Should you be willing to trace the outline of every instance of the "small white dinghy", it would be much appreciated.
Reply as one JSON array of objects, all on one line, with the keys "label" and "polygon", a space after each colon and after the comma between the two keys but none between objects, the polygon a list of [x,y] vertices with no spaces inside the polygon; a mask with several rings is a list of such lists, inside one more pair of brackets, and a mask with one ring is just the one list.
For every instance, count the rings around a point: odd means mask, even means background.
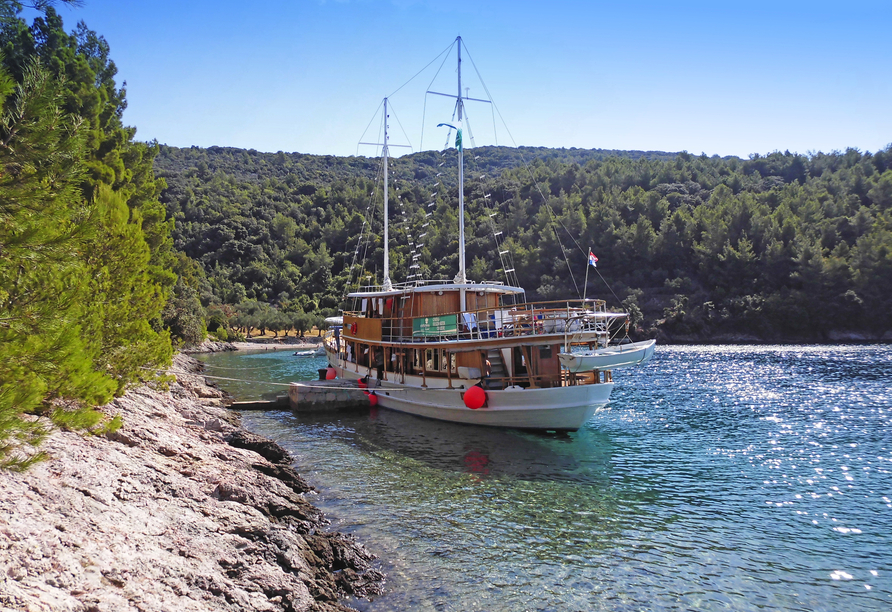
[{"label": "small white dinghy", "polygon": [[318,348],[313,350],[306,350],[296,352],[292,355],[300,357],[316,357],[325,355],[325,350],[323,345]]},{"label": "small white dinghy", "polygon": [[609,370],[620,369],[644,364],[652,357],[655,349],[655,339],[622,345],[615,345],[602,348],[583,354],[560,353],[559,358],[562,366],[571,372],[578,372],[596,369],[601,370]]}]

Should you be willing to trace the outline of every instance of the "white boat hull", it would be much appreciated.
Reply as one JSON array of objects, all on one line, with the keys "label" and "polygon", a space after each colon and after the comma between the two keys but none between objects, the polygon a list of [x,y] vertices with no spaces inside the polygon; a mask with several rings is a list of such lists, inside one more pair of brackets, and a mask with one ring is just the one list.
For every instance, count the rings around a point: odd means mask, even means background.
[{"label": "white boat hull", "polygon": [[[452,379],[453,388],[442,386],[449,383],[442,379],[428,378],[429,387],[421,387],[421,377],[407,377],[407,382],[418,384],[403,384],[392,381],[380,381],[380,387],[372,372],[369,387],[377,394],[379,406],[418,416],[452,422],[487,426],[542,430],[577,430],[589,420],[597,410],[608,404],[613,386],[613,382],[548,388],[520,388],[486,391],[486,405],[478,409],[470,409],[465,405],[463,397],[465,390],[477,383],[478,379]],[[352,369],[353,364],[347,364],[330,353],[329,358],[339,377],[348,380],[357,380],[366,376],[367,368],[360,368],[358,372]]]},{"label": "white boat hull", "polygon": [[655,350],[655,339],[641,342],[607,347],[583,354],[560,353],[559,358],[562,366],[571,372],[579,372],[595,370],[609,370],[626,368],[644,364],[652,357]]}]

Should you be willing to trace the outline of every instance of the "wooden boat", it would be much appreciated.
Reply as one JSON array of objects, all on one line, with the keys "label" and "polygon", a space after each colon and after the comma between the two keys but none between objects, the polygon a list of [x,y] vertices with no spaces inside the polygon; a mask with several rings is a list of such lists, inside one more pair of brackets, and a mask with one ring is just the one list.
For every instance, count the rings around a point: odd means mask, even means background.
[{"label": "wooden boat", "polygon": [[[608,368],[568,369],[561,365],[560,354],[576,344],[605,344],[614,323],[627,320],[627,313],[607,313],[605,302],[597,300],[526,301],[524,289],[499,282],[477,282],[467,279],[465,263],[463,160],[460,131],[465,99],[461,86],[461,41],[458,37],[458,94],[456,100],[457,129],[458,169],[458,272],[454,280],[409,280],[395,284],[390,277],[388,241],[388,139],[386,118],[383,143],[384,243],[383,284],[359,288],[346,296],[352,304],[326,335],[324,345],[331,366],[339,378],[365,381],[379,406],[415,415],[459,423],[540,430],[577,430],[596,412],[608,403],[613,385],[612,374]],[[388,100],[384,99],[384,116],[388,117]]]},{"label": "wooden boat", "polygon": [[607,346],[585,353],[559,353],[559,359],[562,366],[571,372],[608,369],[612,370],[626,368],[644,364],[652,357],[655,350],[656,340],[649,340],[640,342]]}]

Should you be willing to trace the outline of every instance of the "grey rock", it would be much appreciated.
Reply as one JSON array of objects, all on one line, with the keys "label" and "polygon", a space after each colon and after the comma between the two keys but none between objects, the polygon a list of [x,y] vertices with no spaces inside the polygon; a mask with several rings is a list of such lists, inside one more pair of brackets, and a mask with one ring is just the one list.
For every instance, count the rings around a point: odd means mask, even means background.
[{"label": "grey rock", "polygon": [[202,390],[195,362],[177,355],[173,372],[188,372],[165,393],[140,387],[102,408],[109,415],[122,414],[124,427],[103,437],[60,431],[51,434],[43,446],[52,458],[23,473],[0,472],[0,611],[198,611],[344,611],[340,598],[369,596],[381,591],[383,576],[373,565],[374,556],[349,537],[326,531],[327,519],[301,495],[312,490],[290,465],[288,454],[276,444],[237,428],[237,421]]}]

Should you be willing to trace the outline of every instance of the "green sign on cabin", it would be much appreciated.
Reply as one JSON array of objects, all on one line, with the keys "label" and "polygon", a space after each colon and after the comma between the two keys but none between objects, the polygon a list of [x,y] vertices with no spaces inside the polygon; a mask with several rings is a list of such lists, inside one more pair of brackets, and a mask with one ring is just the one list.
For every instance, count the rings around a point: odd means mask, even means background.
[{"label": "green sign on cabin", "polygon": [[413,320],[413,336],[442,336],[456,334],[458,330],[457,323],[457,315],[449,315],[415,318]]}]

